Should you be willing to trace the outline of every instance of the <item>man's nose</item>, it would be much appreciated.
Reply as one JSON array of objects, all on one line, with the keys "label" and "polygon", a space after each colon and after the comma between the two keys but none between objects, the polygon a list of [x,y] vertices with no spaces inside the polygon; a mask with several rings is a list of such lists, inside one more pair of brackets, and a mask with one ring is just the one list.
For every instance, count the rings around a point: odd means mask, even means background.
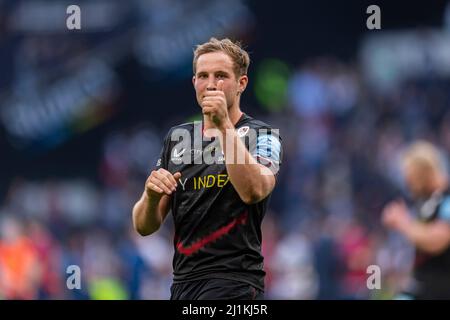
[{"label": "man's nose", "polygon": [[210,80],[206,89],[208,90],[206,91],[215,91],[217,88],[217,82],[213,79],[211,80]]}]

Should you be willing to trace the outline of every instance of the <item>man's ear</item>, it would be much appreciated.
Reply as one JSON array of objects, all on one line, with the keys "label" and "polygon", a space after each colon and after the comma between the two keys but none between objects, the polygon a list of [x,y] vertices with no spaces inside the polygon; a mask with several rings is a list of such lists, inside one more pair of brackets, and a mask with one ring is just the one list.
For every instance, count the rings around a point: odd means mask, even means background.
[{"label": "man's ear", "polygon": [[195,74],[192,78],[192,82],[195,87],[195,78],[196,80],[195,76]]},{"label": "man's ear", "polygon": [[248,82],[248,76],[246,75],[244,75],[239,78],[239,92],[242,93],[244,92],[247,86]]}]

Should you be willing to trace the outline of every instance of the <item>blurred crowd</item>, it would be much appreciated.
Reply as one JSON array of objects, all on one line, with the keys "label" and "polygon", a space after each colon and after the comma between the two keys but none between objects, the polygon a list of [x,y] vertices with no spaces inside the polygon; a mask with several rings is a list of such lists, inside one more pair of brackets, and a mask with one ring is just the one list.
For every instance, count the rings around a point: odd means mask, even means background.
[{"label": "blurred crowd", "polygon": [[[396,158],[404,145],[416,138],[424,138],[437,144],[448,154],[450,150],[450,80],[441,78],[424,77],[407,80],[391,91],[381,92],[371,89],[358,65],[326,57],[314,59],[297,67],[289,77],[285,106],[272,112],[262,111],[251,116],[261,118],[280,130],[283,139],[284,157],[278,180],[263,226],[263,253],[265,257],[266,283],[266,299],[389,299],[406,281],[413,257],[413,250],[401,236],[387,231],[380,225],[380,216],[383,205],[393,198],[404,194],[404,186],[397,167]],[[173,227],[170,217],[158,232],[148,237],[140,237],[131,227],[131,209],[142,193],[145,181],[157,158],[166,132],[147,121],[111,133],[104,139],[102,157],[95,177],[26,179],[17,176],[10,186],[4,201],[0,206],[0,299],[168,299],[172,279]],[[378,265],[381,271],[381,288],[369,289],[367,284],[369,265]],[[80,266],[80,289],[68,289],[69,266]],[[168,121],[166,128],[178,124]]]}]

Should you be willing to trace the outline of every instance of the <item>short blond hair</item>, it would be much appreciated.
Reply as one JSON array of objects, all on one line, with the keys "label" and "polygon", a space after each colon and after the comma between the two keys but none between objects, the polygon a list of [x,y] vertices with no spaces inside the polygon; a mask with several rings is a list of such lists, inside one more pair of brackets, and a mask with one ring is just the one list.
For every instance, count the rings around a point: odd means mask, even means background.
[{"label": "short blond hair", "polygon": [[234,42],[227,38],[219,40],[213,37],[209,41],[202,44],[197,45],[194,51],[193,66],[193,71],[195,76],[196,72],[196,65],[199,57],[204,54],[208,53],[217,52],[222,52],[226,54],[232,59],[234,72],[237,78],[243,75],[247,74],[250,63],[249,55],[242,47],[241,42]]},{"label": "short blond hair", "polygon": [[401,159],[402,169],[409,165],[414,165],[420,168],[429,172],[430,170],[437,172],[441,174],[446,174],[446,164],[442,154],[436,146],[431,143],[424,140],[420,140],[413,143],[406,148],[403,153]]}]

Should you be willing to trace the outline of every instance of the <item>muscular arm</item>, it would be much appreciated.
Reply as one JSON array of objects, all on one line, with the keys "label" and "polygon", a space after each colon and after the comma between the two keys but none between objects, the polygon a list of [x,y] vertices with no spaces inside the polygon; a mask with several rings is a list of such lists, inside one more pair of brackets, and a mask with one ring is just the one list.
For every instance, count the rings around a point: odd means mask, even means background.
[{"label": "muscular arm", "polygon": [[425,224],[412,219],[411,221],[398,230],[402,233],[419,249],[427,253],[435,255],[440,253],[446,249],[450,244],[450,226],[447,222],[441,221],[435,221]]},{"label": "muscular arm", "polygon": [[[272,172],[267,168],[256,161],[249,152],[230,123],[221,130],[220,141],[226,160],[226,166],[229,178],[234,187],[243,201],[248,204],[256,203],[266,198],[274,188],[275,184],[275,178]],[[243,160],[242,163],[238,163],[237,159]],[[231,143],[231,146],[226,145]]]},{"label": "muscular arm", "polygon": [[165,169],[162,168],[156,171],[152,171],[146,182],[145,189],[139,201],[134,205],[132,213],[133,225],[135,229],[140,235],[145,236],[152,234],[159,229],[169,210],[170,198],[176,189],[178,180],[182,175],[178,172],[173,175]]},{"label": "muscular arm", "polygon": [[164,195],[159,199],[152,199],[148,196],[145,190],[138,202],[134,205],[133,210],[133,224],[134,228],[140,235],[145,236],[149,235],[153,233],[159,229],[162,223],[167,215],[169,208],[170,196]]},{"label": "muscular arm", "polygon": [[406,204],[402,201],[394,201],[387,205],[383,212],[383,223],[390,228],[396,230],[402,234],[415,246],[419,249],[429,254],[435,255],[440,253],[450,246],[450,224],[443,220],[437,220],[427,223],[421,222],[410,216]]}]

